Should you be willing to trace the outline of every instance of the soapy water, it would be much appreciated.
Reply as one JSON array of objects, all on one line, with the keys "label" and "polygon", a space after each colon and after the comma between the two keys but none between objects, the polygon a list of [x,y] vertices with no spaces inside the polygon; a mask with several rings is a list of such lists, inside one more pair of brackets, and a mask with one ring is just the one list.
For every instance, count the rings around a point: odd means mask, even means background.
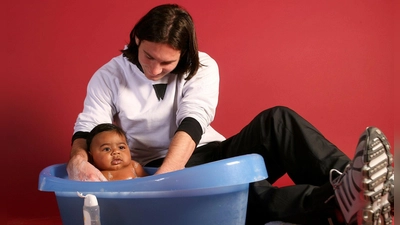
[{"label": "soapy water", "polygon": [[[74,165],[68,165],[67,168],[68,175],[69,179],[73,180],[82,181],[107,181],[107,180],[101,172],[89,162],[83,160],[79,160],[79,161],[74,163]],[[86,171],[87,172],[82,172],[82,171]]]}]

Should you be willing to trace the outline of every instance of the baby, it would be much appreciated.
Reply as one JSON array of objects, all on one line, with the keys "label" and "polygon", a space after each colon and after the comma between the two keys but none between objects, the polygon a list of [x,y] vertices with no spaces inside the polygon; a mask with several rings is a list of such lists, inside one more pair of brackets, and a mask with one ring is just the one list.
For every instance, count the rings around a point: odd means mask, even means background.
[{"label": "baby", "polygon": [[87,138],[87,147],[90,159],[93,165],[100,170],[107,180],[118,180],[133,179],[137,177],[142,177],[148,175],[139,163],[131,159],[130,150],[126,140],[126,134],[121,128],[113,124],[106,123],[97,125],[89,134]]}]

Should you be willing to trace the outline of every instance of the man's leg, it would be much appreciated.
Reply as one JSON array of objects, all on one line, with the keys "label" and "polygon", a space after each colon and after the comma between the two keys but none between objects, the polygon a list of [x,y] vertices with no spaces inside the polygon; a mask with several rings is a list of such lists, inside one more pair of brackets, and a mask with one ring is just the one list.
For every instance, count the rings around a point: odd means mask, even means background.
[{"label": "man's leg", "polygon": [[[313,126],[293,111],[284,107],[275,107],[261,113],[236,135],[221,143],[213,143],[199,148],[194,153],[188,164],[190,166],[235,156],[253,153],[258,153],[264,157],[269,176],[266,181],[257,182],[250,185],[247,224],[262,224],[268,221],[276,220],[304,224],[322,224],[331,217],[335,209],[339,209],[332,197],[334,193],[330,180],[331,170],[343,171],[350,162],[349,158],[332,144]],[[271,185],[285,173],[289,175],[296,185],[288,187],[277,188]],[[387,149],[384,154],[391,160]],[[389,198],[385,193],[383,199]],[[391,214],[384,213],[386,217]],[[390,188],[389,182],[385,182]],[[364,156],[369,155],[364,152]]]},{"label": "man's leg", "polygon": [[285,107],[275,107],[264,111],[258,115],[246,126],[237,134],[226,140],[221,143],[220,158],[224,158],[253,153],[258,153],[264,158],[269,176],[268,181],[272,184],[287,172],[295,184],[301,184],[322,185],[329,181],[330,170],[334,168],[342,171],[350,161],[348,157],[329,141],[311,124],[295,112]]},{"label": "man's leg", "polygon": [[[212,143],[212,147],[204,146],[195,151],[187,166],[192,166],[210,161],[252,153],[257,153],[263,156],[269,176],[267,180],[251,184],[249,192],[248,224],[264,224],[268,221],[277,220],[296,223],[322,224],[332,212],[334,203],[325,204],[326,200],[333,195],[333,189],[329,182],[330,169],[335,168],[342,171],[349,162],[349,158],[328,141],[319,131],[295,112],[285,107],[276,107],[264,111],[257,116],[244,128],[236,135],[220,143]],[[289,187],[278,188],[271,185],[287,172],[296,185]]]}]

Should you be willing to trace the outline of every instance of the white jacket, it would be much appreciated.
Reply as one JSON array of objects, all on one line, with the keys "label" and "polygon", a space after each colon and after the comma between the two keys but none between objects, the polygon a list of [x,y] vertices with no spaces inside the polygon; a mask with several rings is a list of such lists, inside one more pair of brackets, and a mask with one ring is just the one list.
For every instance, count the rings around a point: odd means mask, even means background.
[{"label": "white jacket", "polygon": [[[136,66],[121,55],[114,58],[95,72],[88,85],[83,111],[79,115],[75,124],[74,132],[82,131],[88,132],[100,123],[114,123],[120,126],[126,133],[132,157],[143,165],[155,159],[165,157],[171,140],[178,126],[184,118],[191,117],[197,120],[203,129],[203,134],[198,146],[213,141],[221,141],[226,139],[209,125],[214,118],[218,101],[219,87],[219,72],[217,63],[208,54],[200,52],[199,57],[202,65],[195,76],[188,81],[184,80],[187,74],[180,78],[175,74],[168,74],[162,80],[156,81],[148,80],[145,76]],[[159,101],[152,84],[168,83],[164,99]]]}]

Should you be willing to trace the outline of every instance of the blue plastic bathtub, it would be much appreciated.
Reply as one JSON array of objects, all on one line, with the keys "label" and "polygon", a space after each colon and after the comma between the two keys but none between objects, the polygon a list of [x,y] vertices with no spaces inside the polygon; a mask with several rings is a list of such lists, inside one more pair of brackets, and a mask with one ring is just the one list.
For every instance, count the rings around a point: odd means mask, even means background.
[{"label": "blue plastic bathtub", "polygon": [[[84,200],[78,196],[77,192],[84,194],[93,194],[97,197],[100,208],[100,216],[102,225],[151,225],[155,224],[160,225],[210,225],[214,224],[225,225],[238,225],[245,224],[246,211],[248,196],[249,183],[268,178],[264,162],[261,156],[256,154],[250,154],[209,163],[169,173],[128,180],[104,182],[87,182],[75,181],[67,179],[66,164],[58,164],[50,166],[42,170],[39,177],[39,190],[53,192],[55,193],[63,225],[76,225],[83,224],[83,218],[82,209]],[[145,168],[150,174],[154,173],[155,168]]]}]

